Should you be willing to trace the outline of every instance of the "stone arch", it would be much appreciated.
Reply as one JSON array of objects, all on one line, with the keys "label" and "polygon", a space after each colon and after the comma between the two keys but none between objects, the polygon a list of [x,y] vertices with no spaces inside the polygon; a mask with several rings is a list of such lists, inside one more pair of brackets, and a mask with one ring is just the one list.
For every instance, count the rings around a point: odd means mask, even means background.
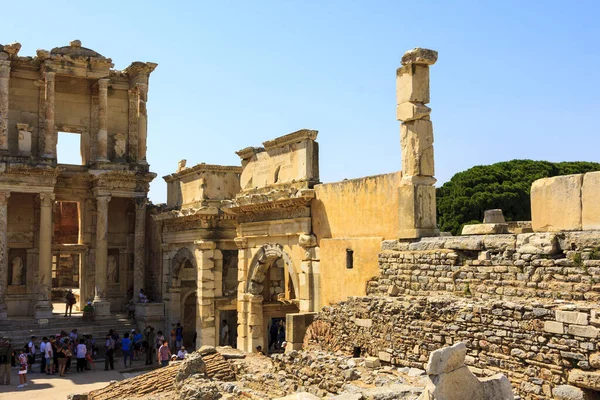
[{"label": "stone arch", "polygon": [[254,295],[261,295],[263,288],[262,283],[265,279],[267,271],[276,260],[280,258],[284,261],[284,268],[288,273],[292,282],[296,297],[300,292],[298,278],[292,261],[290,257],[284,250],[282,245],[275,243],[269,243],[262,246],[253,258],[249,270],[248,278],[246,283],[245,292]]},{"label": "stone arch", "polygon": [[179,277],[180,272],[187,262],[191,264],[195,270],[197,270],[197,266],[195,258],[191,250],[186,247],[181,247],[177,252],[171,261],[169,277],[169,283],[168,281],[170,287],[179,287],[181,283]]}]

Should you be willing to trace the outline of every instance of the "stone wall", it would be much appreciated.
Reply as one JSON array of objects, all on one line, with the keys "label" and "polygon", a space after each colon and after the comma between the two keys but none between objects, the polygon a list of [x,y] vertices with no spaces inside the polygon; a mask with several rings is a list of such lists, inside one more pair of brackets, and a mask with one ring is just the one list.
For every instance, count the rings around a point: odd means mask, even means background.
[{"label": "stone wall", "polygon": [[469,351],[466,362],[477,375],[488,376],[501,372],[507,375],[518,393],[525,399],[552,398],[552,390],[562,384],[600,391],[600,354],[598,350],[600,282],[600,232],[582,232],[536,233],[524,234],[426,238],[413,242],[384,241],[379,257],[381,275],[369,281],[367,297],[351,297],[346,301],[324,308],[306,332],[305,346],[317,344],[330,351],[352,352],[356,346],[368,354],[395,365],[423,368],[432,350],[462,341],[466,342]]}]

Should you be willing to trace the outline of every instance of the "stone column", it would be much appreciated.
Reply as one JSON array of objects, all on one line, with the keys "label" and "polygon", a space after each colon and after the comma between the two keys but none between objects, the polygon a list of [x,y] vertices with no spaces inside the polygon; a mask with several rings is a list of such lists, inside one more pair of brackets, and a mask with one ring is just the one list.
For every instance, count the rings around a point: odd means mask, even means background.
[{"label": "stone column", "polygon": [[10,61],[6,60],[0,59],[0,150],[8,150],[8,123],[9,101],[9,90],[10,68]]},{"label": "stone column", "polygon": [[301,266],[301,272],[298,279],[299,287],[299,293],[295,293],[299,301],[299,308],[300,312],[308,312],[315,311],[320,309],[320,250],[317,246],[317,240],[315,236],[311,234],[304,234],[299,236],[299,245],[306,251]]},{"label": "stone column", "polygon": [[145,236],[146,214],[146,205],[147,203],[145,198],[141,199],[136,199],[135,210],[135,225],[134,248],[134,279],[133,284],[134,292],[133,294],[135,303],[139,301],[139,293],[140,289],[144,288],[145,280]]},{"label": "stone column", "polygon": [[36,319],[47,318],[51,318],[53,309],[51,301],[52,277],[52,239],[53,231],[52,220],[53,206],[55,195],[52,193],[40,193],[39,197],[40,201],[40,215],[39,238],[39,255],[38,274],[39,278],[38,301],[34,307],[34,314]]},{"label": "stone column", "polygon": [[429,66],[434,64],[437,60],[437,51],[417,48],[405,53],[401,62],[403,66],[397,70],[397,119],[401,121],[402,178],[399,189],[399,238],[405,239],[439,235],[436,219],[436,206],[434,168],[433,137],[433,130],[430,115],[431,109],[425,105],[430,102],[429,83]]},{"label": "stone column", "polygon": [[97,196],[97,203],[96,234],[95,290],[94,305],[96,315],[101,317],[110,315],[110,303],[107,298],[107,268],[108,246],[107,238],[108,222],[108,207],[111,196]]},{"label": "stone column", "polygon": [[10,196],[10,192],[0,192],[0,320],[7,319],[7,308],[5,300],[7,290],[8,278],[8,258],[7,235],[7,217],[8,199]]},{"label": "stone column", "polygon": [[107,143],[108,139],[107,128],[107,117],[108,95],[108,86],[111,79],[101,79],[98,81],[99,93],[98,124],[97,141],[97,160],[106,162],[108,161],[107,150]]},{"label": "stone column", "polygon": [[197,273],[197,302],[198,302],[196,323],[197,341],[196,345],[207,345],[214,346],[218,345],[217,340],[215,314],[215,306],[214,299],[215,295],[214,272],[215,268],[214,264],[215,254],[221,252],[217,250],[215,242],[199,240],[194,242],[197,247],[195,252],[195,256],[198,270]]},{"label": "stone column", "polygon": [[54,132],[55,118],[55,73],[50,71],[45,73],[45,139],[44,158],[56,158],[56,132]]},{"label": "stone column", "polygon": [[138,97],[138,128],[137,132],[138,134],[138,162],[142,163],[146,163],[147,139],[147,111],[146,106],[148,90],[148,84],[138,84],[138,88],[139,92]]}]

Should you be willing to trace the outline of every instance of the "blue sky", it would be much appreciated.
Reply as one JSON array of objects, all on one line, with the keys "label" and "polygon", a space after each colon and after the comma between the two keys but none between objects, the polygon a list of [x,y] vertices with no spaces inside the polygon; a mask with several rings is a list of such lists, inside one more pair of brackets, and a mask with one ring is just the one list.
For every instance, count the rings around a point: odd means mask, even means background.
[{"label": "blue sky", "polygon": [[211,2],[119,1],[90,2],[58,1],[5,2],[1,13],[11,16],[0,25],[0,43],[19,41],[23,46],[20,55],[34,55],[36,49],[67,45],[73,38],[113,60],[117,69],[125,68],[131,61],[151,61],[160,64],[151,77],[148,108],[149,118],[148,159],[158,177],[151,186],[150,198],[156,203],[166,200],[166,187],[161,177],[175,171],[178,160],[186,158],[189,166],[202,162],[239,166],[235,151],[304,128],[319,130],[321,181],[327,182],[400,170],[399,124],[395,119],[395,71],[404,52],[416,46],[439,50],[439,61],[431,69],[431,100],[435,140],[436,175],[440,184],[468,167],[518,158],[558,161],[577,160],[600,161],[600,138],[597,119],[600,114],[600,3],[596,1],[306,1],[215,1]]}]

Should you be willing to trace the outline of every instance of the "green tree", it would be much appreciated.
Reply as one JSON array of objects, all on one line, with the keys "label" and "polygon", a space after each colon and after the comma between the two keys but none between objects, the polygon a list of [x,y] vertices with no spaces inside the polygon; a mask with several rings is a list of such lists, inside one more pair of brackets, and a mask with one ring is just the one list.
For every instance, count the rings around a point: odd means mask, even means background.
[{"label": "green tree", "polygon": [[498,208],[502,210],[507,221],[531,220],[530,199],[530,190],[532,182],[541,178],[563,175],[576,174],[600,170],[600,163],[588,162],[562,162],[556,163],[545,161],[521,160],[513,160],[484,166],[476,166],[454,175],[450,180],[437,189],[437,202],[438,224],[441,231],[451,232],[455,235],[459,234],[465,224],[482,222],[485,210]]}]

